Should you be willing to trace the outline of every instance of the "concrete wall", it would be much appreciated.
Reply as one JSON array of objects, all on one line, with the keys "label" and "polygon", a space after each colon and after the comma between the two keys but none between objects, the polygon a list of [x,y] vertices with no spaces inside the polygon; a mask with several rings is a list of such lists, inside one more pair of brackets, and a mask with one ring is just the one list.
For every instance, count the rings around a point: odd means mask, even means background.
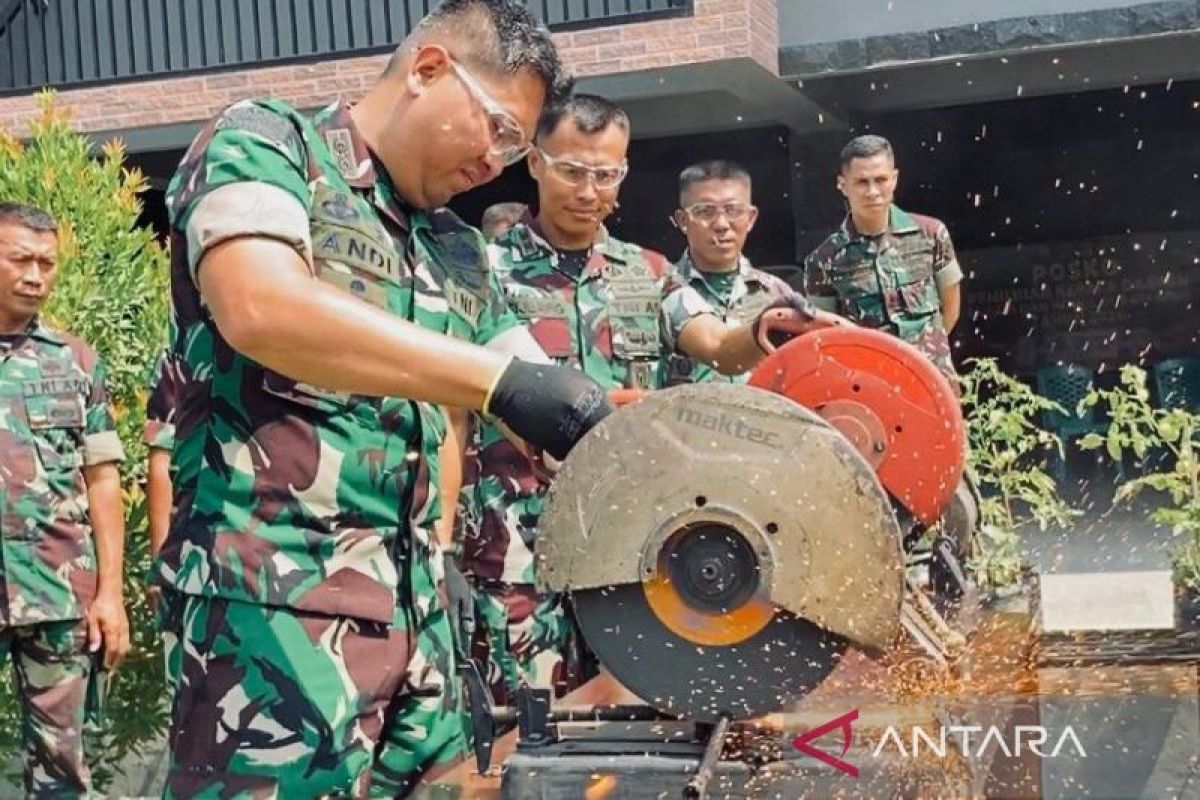
[{"label": "concrete wall", "polygon": [[1128,0],[972,0],[968,2],[948,3],[943,0],[840,0],[832,12],[829,0],[779,0],[780,43],[782,47],[795,46],[912,32],[1006,19],[1127,7],[1153,3],[1135,3]]}]

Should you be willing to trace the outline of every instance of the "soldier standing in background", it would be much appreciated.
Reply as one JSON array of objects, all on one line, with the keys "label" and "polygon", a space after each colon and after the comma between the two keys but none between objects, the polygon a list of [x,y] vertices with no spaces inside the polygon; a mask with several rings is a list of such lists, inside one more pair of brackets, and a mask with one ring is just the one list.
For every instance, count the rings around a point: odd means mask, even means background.
[{"label": "soldier standing in background", "polygon": [[761,342],[764,314],[771,329],[793,335],[843,322],[839,318],[819,310],[780,279],[753,267],[744,254],[745,243],[759,212],[752,202],[752,179],[742,166],[718,159],[690,166],[679,175],[679,207],[672,220],[687,239],[687,247],[666,282],[662,310],[664,357],[662,368],[664,386],[712,381],[747,382],[750,370],[766,355],[767,343]]},{"label": "soldier standing in background", "polygon": [[[553,362],[582,371],[606,388],[656,388],[660,344],[658,322],[663,277],[670,265],[661,255],[607,235],[603,223],[617,205],[617,195],[628,170],[629,119],[623,111],[609,101],[591,95],[577,95],[545,110],[528,166],[538,185],[539,209],[489,246],[491,266],[503,289],[509,305]],[[538,595],[534,587],[533,544],[549,480],[547,472],[492,425],[485,425],[480,434],[477,483],[465,490],[462,568],[476,586],[477,660],[488,665],[488,678],[498,702],[506,702],[521,684],[554,689],[560,696],[581,680],[581,645],[563,597]]]},{"label": "soldier standing in background", "polygon": [[[893,203],[899,177],[891,144],[881,136],[867,135],[855,138],[842,149],[837,185],[850,209],[842,225],[808,256],[805,263],[805,290],[816,305],[839,312],[856,323],[895,335],[922,351],[958,390],[957,374],[952,361],[949,334],[960,316],[962,272],[947,227],[938,219],[906,212]],[[936,542],[930,567],[931,583],[939,597],[954,604],[966,589],[964,565],[971,552],[974,531],[968,523],[952,530],[943,524],[943,532]],[[968,471],[954,501],[961,508],[977,507],[981,500]],[[972,519],[975,513],[964,511],[948,515],[948,519]]]},{"label": "soldier standing in background", "polygon": [[90,791],[90,776],[84,757],[82,737],[89,680],[103,681],[94,670],[111,670],[129,649],[129,629],[123,599],[124,516],[118,464],[124,457],[105,389],[103,365],[88,344],[50,328],[38,315],[57,277],[58,242],[56,221],[39,208],[0,201],[0,662],[12,660],[23,722],[25,790],[29,797],[82,797]]},{"label": "soldier standing in background", "polygon": [[855,138],[842,150],[837,185],[850,209],[841,227],[827,238],[805,261],[805,292],[817,306],[837,312],[860,325],[880,329],[905,340],[926,354],[957,389],[957,377],[951,358],[948,335],[957,322],[960,311],[960,285],[963,277],[947,227],[937,219],[905,212],[893,203],[899,177],[890,143],[880,136],[868,135]]}]

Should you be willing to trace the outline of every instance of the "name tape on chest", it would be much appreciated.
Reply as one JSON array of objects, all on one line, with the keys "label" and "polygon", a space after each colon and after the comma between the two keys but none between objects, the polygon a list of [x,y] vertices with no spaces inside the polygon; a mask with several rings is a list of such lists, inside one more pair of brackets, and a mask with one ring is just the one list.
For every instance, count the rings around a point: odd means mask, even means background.
[{"label": "name tape on chest", "polygon": [[560,295],[545,293],[509,293],[508,298],[510,305],[520,316],[528,318],[546,317],[551,318],[565,318],[569,316],[570,308],[566,298]]},{"label": "name tape on chest", "polygon": [[483,299],[475,293],[451,280],[446,282],[444,286],[444,293],[449,308],[463,317],[473,326],[477,325],[484,306]]},{"label": "name tape on chest", "polygon": [[623,317],[648,317],[655,318],[659,311],[661,301],[657,295],[644,295],[642,296],[615,296],[608,303],[609,312],[612,316]]}]

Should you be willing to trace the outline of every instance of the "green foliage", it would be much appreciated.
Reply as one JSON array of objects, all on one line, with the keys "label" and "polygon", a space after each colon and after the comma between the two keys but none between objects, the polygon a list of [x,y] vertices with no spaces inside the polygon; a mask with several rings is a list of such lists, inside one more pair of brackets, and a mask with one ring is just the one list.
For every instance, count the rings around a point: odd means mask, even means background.
[{"label": "green foliage", "polygon": [[1089,434],[1079,442],[1084,449],[1102,449],[1117,463],[1130,453],[1143,465],[1142,474],[1118,487],[1113,503],[1130,502],[1147,489],[1164,497],[1165,502],[1150,511],[1150,519],[1181,531],[1186,535],[1185,544],[1174,555],[1175,578],[1180,584],[1200,592],[1200,414],[1177,408],[1165,409],[1151,406],[1145,371],[1133,364],[1121,368],[1119,384],[1111,390],[1092,390],[1081,403],[1081,408],[1092,408],[1102,403],[1107,407],[1110,423],[1105,435]]},{"label": "green foliage", "polygon": [[[169,271],[165,252],[149,230],[136,226],[146,182],[138,171],[123,168],[124,153],[120,142],[108,142],[96,154],[87,138],[72,131],[64,114],[55,108],[52,92],[39,97],[42,111],[24,144],[0,128],[0,198],[35,204],[51,212],[60,222],[61,255],[58,282],[44,314],[53,324],[90,342],[107,364],[109,389],[127,459],[123,467],[127,518],[126,595],[134,648],[111,684],[106,725],[96,736],[100,751],[89,753],[96,763],[98,788],[103,786],[117,760],[157,737],[166,727],[161,648],[143,587],[149,563],[145,502],[139,481],[144,474],[146,451],[141,439],[147,375],[166,338]],[[0,764],[17,751],[19,734],[10,670],[0,670]]]},{"label": "green foliage", "polygon": [[1051,526],[1066,526],[1077,513],[1060,496],[1053,478],[1042,469],[1041,454],[1047,447],[1062,448],[1059,437],[1039,426],[1038,421],[1045,411],[1064,411],[1060,405],[1039,395],[1028,386],[1003,372],[994,359],[969,359],[970,371],[961,376],[962,397],[970,447],[970,466],[984,496],[980,511],[980,542],[970,566],[982,586],[998,587],[1017,582],[1024,567],[1020,543],[1020,529],[1033,524],[1044,530]]}]

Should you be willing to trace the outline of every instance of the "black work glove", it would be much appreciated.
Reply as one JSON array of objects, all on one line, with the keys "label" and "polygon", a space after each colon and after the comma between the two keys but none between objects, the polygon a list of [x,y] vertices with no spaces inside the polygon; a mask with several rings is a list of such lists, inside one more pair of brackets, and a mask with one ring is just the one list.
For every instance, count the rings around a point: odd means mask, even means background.
[{"label": "black work glove", "polygon": [[581,438],[613,410],[606,392],[594,381],[579,370],[564,366],[531,363],[513,359],[498,379],[489,396],[484,413],[495,417],[516,435],[559,460],[563,459]]},{"label": "black work glove", "polygon": [[814,330],[846,324],[843,318],[816,308],[808,298],[798,292],[790,291],[773,301],[753,320],[752,327],[754,338],[764,352],[769,354],[793,338]]},{"label": "black work glove", "polygon": [[447,612],[452,626],[459,635],[460,646],[464,653],[470,653],[470,642],[475,630],[474,601],[470,585],[459,569],[453,555],[449,553],[444,553],[444,581],[447,603]]}]

